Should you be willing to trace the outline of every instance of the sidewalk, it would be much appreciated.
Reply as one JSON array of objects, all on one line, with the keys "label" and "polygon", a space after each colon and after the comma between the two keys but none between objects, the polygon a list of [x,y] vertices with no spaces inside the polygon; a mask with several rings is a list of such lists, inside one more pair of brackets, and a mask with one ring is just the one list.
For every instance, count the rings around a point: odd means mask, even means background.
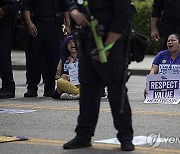
[{"label": "sidewalk", "polygon": [[[129,70],[131,70],[132,75],[143,75],[143,76],[148,74],[151,67],[151,66],[154,56],[146,55],[143,61],[139,63],[135,62],[131,62],[131,64],[129,66]],[[13,49],[11,56],[12,56],[12,60],[13,70],[24,70],[26,69],[25,65],[26,61],[25,57],[25,53],[24,51],[14,50]]]}]

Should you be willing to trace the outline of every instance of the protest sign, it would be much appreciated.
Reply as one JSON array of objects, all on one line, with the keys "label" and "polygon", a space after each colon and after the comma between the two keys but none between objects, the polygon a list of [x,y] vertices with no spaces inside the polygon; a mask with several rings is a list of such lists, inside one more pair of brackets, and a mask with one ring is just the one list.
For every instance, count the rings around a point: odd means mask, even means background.
[{"label": "protest sign", "polygon": [[180,101],[180,74],[168,74],[164,75],[159,74],[155,75],[148,75],[147,78],[147,83],[146,87],[147,93],[146,98],[144,102],[145,103],[154,103],[171,104],[178,104]]},{"label": "protest sign", "polygon": [[167,64],[161,64],[160,63],[159,68],[158,74],[163,74],[161,75],[170,74],[180,74],[180,65],[178,64],[171,64],[173,65]]},{"label": "protest sign", "polygon": [[75,85],[79,85],[80,84],[78,78],[78,62],[74,63],[69,63],[69,69],[68,67],[69,74],[70,82]]}]

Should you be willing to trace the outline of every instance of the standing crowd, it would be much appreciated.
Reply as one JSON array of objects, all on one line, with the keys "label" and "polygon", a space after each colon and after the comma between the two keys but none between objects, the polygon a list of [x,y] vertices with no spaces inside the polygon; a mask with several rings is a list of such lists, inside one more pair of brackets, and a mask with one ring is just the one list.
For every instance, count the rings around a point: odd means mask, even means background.
[{"label": "standing crowd", "polygon": [[[131,0],[88,0],[77,1],[75,0],[22,0],[22,13],[29,32],[25,45],[26,63],[26,72],[27,92],[24,93],[24,97],[38,97],[38,85],[43,75],[44,89],[43,97],[51,97],[54,99],[79,99],[80,110],[77,125],[75,129],[76,135],[72,140],[63,145],[63,149],[73,149],[87,147],[91,146],[91,139],[94,134],[98,119],[100,106],[100,102],[103,89],[107,86],[108,94],[108,98],[112,113],[114,126],[117,131],[117,137],[121,144],[121,151],[131,151],[135,149],[132,141],[133,137],[133,133],[131,109],[125,85],[126,73],[127,68],[126,61],[128,55],[128,51],[127,35],[129,34],[131,19]],[[157,41],[162,37],[164,40],[164,49],[168,49],[164,52],[160,52],[160,54],[169,55],[170,63],[174,63],[179,55],[179,51],[180,17],[180,2],[177,0],[154,0],[153,5],[151,23],[151,36]],[[13,38],[13,33],[15,24],[14,19],[18,6],[16,0],[0,0],[0,76],[2,80],[2,86],[0,90],[0,99],[11,98],[15,98],[15,83],[13,77],[11,58],[11,49]],[[105,55],[107,62],[103,63],[100,62],[99,48],[96,48],[101,40],[104,46],[101,49],[109,48]],[[162,56],[154,60],[151,72],[158,73],[159,60]],[[91,32],[95,23],[98,28],[104,28],[102,33]],[[172,58],[170,53],[174,53],[176,48],[176,56]],[[65,25],[65,31],[63,34],[62,25]],[[159,29],[162,29],[162,36],[160,32]],[[70,33],[79,34],[75,36]],[[158,28],[160,22],[162,26]],[[97,35],[102,35],[98,39]],[[57,79],[57,88],[55,85]]]},{"label": "standing crowd", "polygon": [[22,13],[29,32],[27,38],[25,45],[26,63],[26,69],[27,91],[24,95],[24,97],[38,97],[38,85],[41,80],[41,75],[43,76],[44,88],[44,97],[50,97],[53,95],[55,88],[55,78],[57,67],[60,57],[59,45],[63,38],[62,25],[66,26],[67,35],[70,33],[70,29],[69,6],[68,1],[64,0],[25,0],[18,1],[14,0],[1,0],[0,3],[0,42],[0,69],[2,82],[2,86],[0,90],[0,98],[11,98],[15,97],[15,83],[13,77],[11,59],[11,47],[13,39],[13,33],[15,26],[15,20],[18,9],[20,1],[22,5],[21,10]]}]

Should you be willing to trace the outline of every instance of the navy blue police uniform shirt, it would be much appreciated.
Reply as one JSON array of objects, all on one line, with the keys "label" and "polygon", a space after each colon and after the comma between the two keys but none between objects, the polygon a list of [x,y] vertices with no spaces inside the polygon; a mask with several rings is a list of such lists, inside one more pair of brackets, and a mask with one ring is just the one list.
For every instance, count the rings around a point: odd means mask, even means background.
[{"label": "navy blue police uniform shirt", "polygon": [[[129,0],[100,0],[102,4],[98,5],[98,0],[89,0],[89,7],[94,17],[98,19],[99,24],[103,24],[107,30],[115,33],[124,34],[125,34],[129,25],[130,13],[130,7],[131,1]],[[69,0],[70,7],[70,11],[71,11],[76,8],[77,9],[79,9],[78,6],[74,0]]]},{"label": "navy blue police uniform shirt", "polygon": [[0,6],[5,13],[5,16],[12,16],[15,12],[15,10],[16,0],[0,0]]},{"label": "navy blue police uniform shirt", "polygon": [[69,6],[66,0],[59,0],[59,5],[61,6],[57,6],[61,8],[58,11],[55,5],[54,0],[23,0],[24,8],[24,10],[32,11],[34,15],[34,16],[41,17],[51,17],[56,16],[54,15],[58,12],[64,12],[69,10]]},{"label": "navy blue police uniform shirt", "polygon": [[[180,25],[180,0],[154,0],[154,1],[152,5],[152,17],[156,17],[161,18],[163,16],[163,22],[165,23],[169,23],[175,25]],[[163,10],[163,14],[162,13]]]}]

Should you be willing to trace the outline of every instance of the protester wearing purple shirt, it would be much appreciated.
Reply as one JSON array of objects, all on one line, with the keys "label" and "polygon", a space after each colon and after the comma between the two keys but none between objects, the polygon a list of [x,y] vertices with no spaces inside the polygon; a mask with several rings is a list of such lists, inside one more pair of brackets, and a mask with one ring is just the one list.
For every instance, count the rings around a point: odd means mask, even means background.
[{"label": "protester wearing purple shirt", "polygon": [[[167,64],[172,65],[176,65],[180,64],[180,35],[178,34],[172,34],[168,37],[167,44],[168,49],[166,50],[160,51],[155,57],[153,61],[151,69],[149,74],[151,75],[156,74],[160,73],[159,72],[159,65]],[[144,96],[146,99],[146,93],[147,95],[146,89],[145,87],[144,92]]]},{"label": "protester wearing purple shirt", "polygon": [[180,64],[180,35],[178,34],[172,34],[168,37],[167,44],[168,49],[163,51],[161,51],[155,56],[151,69],[150,74],[157,74],[159,69],[159,64],[169,64],[171,65],[176,64]]},{"label": "protester wearing purple shirt", "polygon": [[164,51],[160,51],[155,57],[153,61],[154,66],[155,65],[158,65],[159,67],[159,64],[173,64],[171,65],[176,64],[180,64],[180,54],[178,54],[178,55],[174,60],[172,59],[170,54],[168,50],[162,50]]}]

